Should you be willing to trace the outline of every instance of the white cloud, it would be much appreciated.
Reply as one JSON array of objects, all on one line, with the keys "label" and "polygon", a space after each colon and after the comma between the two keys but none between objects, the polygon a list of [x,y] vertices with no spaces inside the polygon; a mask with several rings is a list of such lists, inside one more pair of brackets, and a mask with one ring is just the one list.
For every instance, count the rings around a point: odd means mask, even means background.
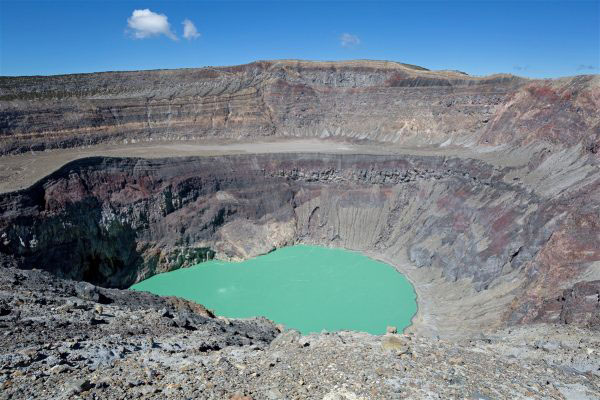
[{"label": "white cloud", "polygon": [[200,35],[198,32],[196,27],[192,21],[188,19],[185,19],[182,23],[184,26],[184,30],[183,37],[186,39],[190,40],[198,38]]},{"label": "white cloud", "polygon": [[342,47],[351,48],[349,47],[354,47],[360,44],[361,42],[359,37],[355,35],[348,33],[343,33],[340,37],[340,43]]},{"label": "white cloud", "polygon": [[132,29],[132,33],[134,38],[142,39],[160,35],[164,35],[173,40],[178,40],[177,36],[172,31],[166,15],[155,13],[148,9],[142,9],[138,10],[134,10],[132,14],[128,19],[128,27]]},{"label": "white cloud", "polygon": [[581,64],[577,66],[577,71],[592,70],[597,70],[598,68],[598,67],[591,64]]}]

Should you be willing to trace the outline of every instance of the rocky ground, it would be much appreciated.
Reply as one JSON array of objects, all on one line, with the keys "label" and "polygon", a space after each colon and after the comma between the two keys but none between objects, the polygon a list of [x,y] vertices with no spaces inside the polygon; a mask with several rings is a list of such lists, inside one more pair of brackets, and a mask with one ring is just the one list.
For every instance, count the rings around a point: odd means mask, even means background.
[{"label": "rocky ground", "polygon": [[491,335],[451,341],[412,335],[389,333],[383,336],[352,332],[324,333],[303,336],[292,330],[282,331],[267,319],[235,320],[215,317],[203,307],[177,299],[115,289],[103,289],[89,284],[59,279],[45,272],[0,268],[0,399],[47,398],[123,399],[131,398],[190,399],[330,399],[459,398],[495,399],[502,398],[540,398],[591,399],[600,397],[600,336],[589,331],[569,326],[535,325],[503,330]]}]

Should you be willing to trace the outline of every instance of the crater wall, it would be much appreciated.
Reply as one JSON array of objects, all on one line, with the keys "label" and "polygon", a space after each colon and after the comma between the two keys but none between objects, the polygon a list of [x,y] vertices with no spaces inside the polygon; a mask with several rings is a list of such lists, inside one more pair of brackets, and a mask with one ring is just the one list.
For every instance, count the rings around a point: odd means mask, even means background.
[{"label": "crater wall", "polygon": [[243,140],[268,137],[329,137],[415,145],[453,143],[476,145],[521,144],[540,141],[569,146],[580,142],[588,152],[596,152],[600,146],[600,77],[582,76],[557,80],[531,80],[508,75],[477,77],[450,71],[432,71],[401,63],[370,61],[328,62],[284,61],[257,62],[240,66],[177,70],[114,72],[43,77],[0,77],[0,154],[19,153],[28,151],[82,146],[105,142],[116,143],[139,141],[207,139],[216,140]]},{"label": "crater wall", "polygon": [[191,265],[210,258],[245,259],[292,243],[309,243],[358,250],[392,264],[411,279],[419,296],[419,311],[412,329],[430,334],[448,336],[470,334],[504,325],[550,321],[597,327],[600,247],[597,207],[598,181],[558,194],[547,195],[513,176],[520,171],[509,167],[498,168],[482,161],[445,157],[305,154],[268,154],[193,158],[149,159],[88,158],[72,162],[26,190],[0,195],[0,259],[1,265],[45,269],[60,276],[111,287],[124,287],[157,273]]}]

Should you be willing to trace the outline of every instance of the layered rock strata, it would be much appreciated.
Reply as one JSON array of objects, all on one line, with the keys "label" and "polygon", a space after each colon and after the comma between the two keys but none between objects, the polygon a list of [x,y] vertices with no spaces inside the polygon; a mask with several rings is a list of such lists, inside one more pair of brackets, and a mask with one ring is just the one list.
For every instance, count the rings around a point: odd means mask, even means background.
[{"label": "layered rock strata", "polygon": [[461,143],[482,146],[504,144],[524,144],[541,141],[562,145],[581,143],[586,151],[595,153],[600,147],[600,77],[582,76],[557,80],[530,80],[508,75],[477,77],[450,71],[432,71],[401,63],[370,61],[328,62],[284,61],[257,62],[240,66],[177,70],[114,72],[43,77],[0,77],[0,153],[16,153],[53,148],[65,148],[107,142],[115,143],[175,139],[245,140],[268,137],[332,137],[390,143],[423,144]]}]

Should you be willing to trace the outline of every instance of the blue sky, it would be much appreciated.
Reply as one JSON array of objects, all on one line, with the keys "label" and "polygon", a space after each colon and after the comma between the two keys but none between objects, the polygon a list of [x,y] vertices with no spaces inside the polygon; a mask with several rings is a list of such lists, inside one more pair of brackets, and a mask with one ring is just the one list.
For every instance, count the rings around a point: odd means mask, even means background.
[{"label": "blue sky", "polygon": [[[432,69],[456,69],[475,75],[504,72],[533,77],[552,77],[600,72],[600,1],[470,1],[422,1],[418,2],[332,1],[262,1],[98,1],[90,0],[68,1],[0,1],[0,75],[26,75],[123,70],[192,67],[241,64],[257,60],[286,58],[320,60],[372,59],[397,61],[419,65]],[[184,20],[188,20],[188,39],[184,37]]]}]

